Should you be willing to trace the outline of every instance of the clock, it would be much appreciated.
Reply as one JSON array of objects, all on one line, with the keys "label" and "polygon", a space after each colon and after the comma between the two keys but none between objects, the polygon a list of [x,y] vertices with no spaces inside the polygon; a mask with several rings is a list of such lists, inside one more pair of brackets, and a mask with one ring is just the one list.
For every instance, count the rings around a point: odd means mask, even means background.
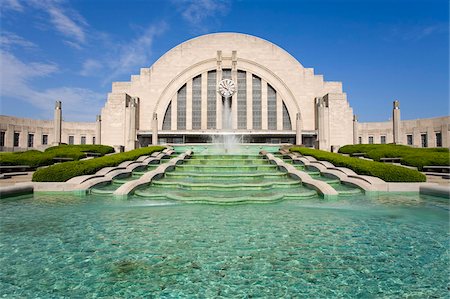
[{"label": "clock", "polygon": [[232,96],[236,91],[236,87],[234,81],[230,79],[224,79],[219,82],[219,86],[218,90],[221,95],[226,98],[228,98]]}]

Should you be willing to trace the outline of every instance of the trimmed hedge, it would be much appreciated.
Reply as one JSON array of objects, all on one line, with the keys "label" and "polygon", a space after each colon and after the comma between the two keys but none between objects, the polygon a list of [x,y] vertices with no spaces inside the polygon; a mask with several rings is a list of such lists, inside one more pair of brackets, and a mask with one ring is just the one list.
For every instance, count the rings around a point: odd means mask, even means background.
[{"label": "trimmed hedge", "polygon": [[365,160],[352,157],[347,157],[337,154],[324,151],[300,147],[293,147],[289,150],[293,152],[298,152],[304,155],[312,156],[319,160],[325,160],[330,162],[336,166],[349,168],[361,175],[368,175],[378,177],[387,182],[426,182],[426,176],[417,171],[403,167],[385,163]]},{"label": "trimmed hedge", "polygon": [[0,153],[0,165],[4,166],[27,165],[33,168],[54,164],[53,158],[58,157],[71,158],[75,160],[81,159],[85,157],[85,152],[94,152],[103,155],[114,152],[114,148],[109,146],[101,145],[60,145],[58,146],[50,147],[43,152],[36,150],[31,150],[23,152],[4,153]]},{"label": "trimmed hedge", "polygon": [[340,148],[338,152],[347,154],[360,153],[365,153],[365,157],[378,161],[382,158],[391,158],[398,157],[402,158],[401,164],[417,167],[419,170],[423,170],[423,166],[450,166],[450,153],[448,148],[415,148],[403,145],[385,144],[360,144],[356,145],[347,145]]},{"label": "trimmed hedge", "polygon": [[114,167],[125,161],[134,160],[143,155],[148,155],[156,151],[161,151],[166,147],[162,146],[151,146],[130,151],[88,160],[67,162],[50,166],[46,168],[39,169],[33,174],[32,181],[39,182],[63,182],[77,176],[93,174],[105,167]]},{"label": "trimmed hedge", "polygon": [[22,152],[4,153],[0,153],[0,166],[5,166],[26,165],[35,168],[40,166],[49,165],[53,163],[53,155],[44,153],[36,150],[29,150],[31,151]]}]

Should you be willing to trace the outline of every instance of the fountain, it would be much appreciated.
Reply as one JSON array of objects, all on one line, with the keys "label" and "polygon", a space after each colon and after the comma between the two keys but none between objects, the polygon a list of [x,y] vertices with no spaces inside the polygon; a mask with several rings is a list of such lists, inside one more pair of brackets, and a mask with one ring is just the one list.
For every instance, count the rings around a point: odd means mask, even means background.
[{"label": "fountain", "polygon": [[213,136],[212,141],[216,146],[219,152],[225,152],[226,154],[237,153],[239,150],[239,145],[240,141],[237,137],[232,131],[232,97],[236,90],[235,83],[230,79],[222,79],[219,83],[218,93],[223,97],[222,106],[222,122],[223,134],[217,136]]}]

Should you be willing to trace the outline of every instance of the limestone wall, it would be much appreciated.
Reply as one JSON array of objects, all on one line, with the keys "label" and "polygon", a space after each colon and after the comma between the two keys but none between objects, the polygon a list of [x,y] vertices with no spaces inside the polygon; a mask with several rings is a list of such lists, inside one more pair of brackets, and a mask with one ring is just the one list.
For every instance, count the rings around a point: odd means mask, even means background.
[{"label": "limestone wall", "polygon": [[[0,148],[3,151],[21,151],[29,149],[37,149],[42,150],[52,145],[55,139],[54,122],[53,120],[40,120],[25,118],[21,118],[9,116],[0,116],[0,134],[4,136]],[[69,136],[73,136],[74,144],[81,144],[81,137],[85,137],[86,144],[93,144],[93,137],[95,137],[95,122],[90,123],[82,122],[66,122],[62,121],[62,143],[69,143]],[[14,146],[14,137],[15,133],[19,133],[18,146]],[[32,134],[32,144],[29,144],[29,135]],[[46,145],[44,138],[47,140]]]},{"label": "limestone wall", "polygon": [[[422,135],[426,136],[427,147],[436,147],[437,145],[436,133],[441,133],[442,147],[450,147],[450,116],[445,116],[443,117],[409,120],[402,120],[400,124],[400,143],[406,145],[411,145],[417,147],[422,147]],[[377,144],[381,143],[381,136],[386,136],[386,143],[393,143],[393,125],[391,121],[385,122],[374,122],[358,123],[357,127],[358,133],[358,138],[361,138],[361,143],[365,144],[369,143],[369,137],[373,137],[373,143]],[[408,144],[408,135],[412,135],[412,144]]]}]

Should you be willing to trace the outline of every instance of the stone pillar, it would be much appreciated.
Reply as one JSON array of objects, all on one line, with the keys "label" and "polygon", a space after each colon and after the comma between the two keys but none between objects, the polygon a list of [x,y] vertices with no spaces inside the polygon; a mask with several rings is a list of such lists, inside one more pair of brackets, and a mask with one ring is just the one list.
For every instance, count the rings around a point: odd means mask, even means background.
[{"label": "stone pillar", "polygon": [[136,148],[136,119],[137,103],[137,99],[135,98],[131,98],[129,102],[129,107],[128,116],[129,114],[128,121],[129,121],[128,126],[128,135],[127,142],[125,150],[127,151],[132,150]]},{"label": "stone pillar", "polygon": [[318,98],[316,99],[317,107],[317,121],[318,129],[317,127],[318,135],[318,149],[323,150],[329,150],[328,147],[328,142],[329,138],[328,129],[328,106],[326,100],[322,98]]},{"label": "stone pillar", "polygon": [[55,102],[54,119],[54,143],[55,145],[59,145],[61,143],[62,127],[62,105],[61,101],[57,101]]},{"label": "stone pillar", "polygon": [[246,93],[247,101],[247,129],[252,131],[253,127],[253,104],[253,90],[252,75],[251,73],[247,71],[246,73],[247,95]]},{"label": "stone pillar", "polygon": [[261,78],[261,112],[262,130],[268,130],[268,90],[267,81]]},{"label": "stone pillar", "polygon": [[158,124],[157,113],[153,113],[152,126],[152,145],[157,145],[158,143]]},{"label": "stone pillar", "polygon": [[207,128],[207,87],[208,89],[207,81],[207,77],[208,73],[207,72],[203,72],[201,76],[201,130],[206,130]]},{"label": "stone pillar", "polygon": [[96,132],[95,134],[96,140],[95,144],[101,144],[101,115],[97,115],[96,118]]},{"label": "stone pillar", "polygon": [[399,101],[397,100],[396,99],[393,103],[393,114],[392,118],[393,130],[393,143],[396,144],[400,144],[401,137],[400,126],[400,114]]},{"label": "stone pillar", "polygon": [[296,115],[296,145],[301,145],[302,143],[302,138],[301,121],[301,116],[299,112]]},{"label": "stone pillar", "polygon": [[[217,130],[221,130],[223,126],[222,123],[222,115],[223,111],[222,106],[222,96],[220,93],[216,92],[216,128]],[[217,51],[217,60],[216,81],[216,90],[217,90],[219,86],[219,82],[223,79],[222,76],[222,51]]]},{"label": "stone pillar", "polygon": [[353,115],[353,144],[356,144],[360,143],[358,141],[358,122],[357,115]]},{"label": "stone pillar", "polygon": [[186,122],[186,129],[187,131],[191,131],[192,129],[192,102],[193,98],[192,95],[193,95],[192,88],[193,82],[192,78],[188,80],[186,84],[186,107],[185,105],[186,111],[186,118],[185,116]]}]

